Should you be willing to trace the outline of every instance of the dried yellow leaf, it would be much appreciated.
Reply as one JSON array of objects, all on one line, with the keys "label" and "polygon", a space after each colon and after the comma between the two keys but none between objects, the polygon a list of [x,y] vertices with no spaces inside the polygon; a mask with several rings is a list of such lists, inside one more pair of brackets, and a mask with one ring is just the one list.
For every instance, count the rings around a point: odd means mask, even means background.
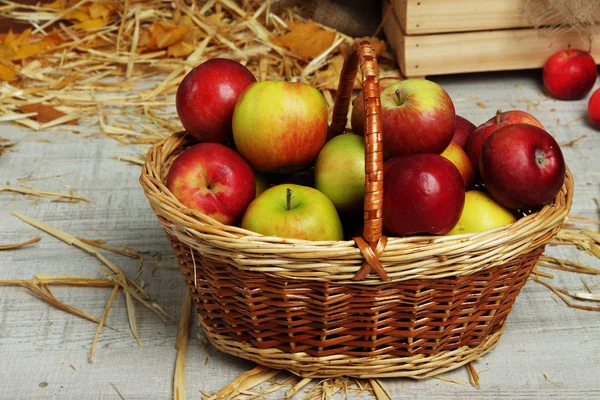
[{"label": "dried yellow leaf", "polygon": [[[33,104],[26,104],[19,106],[19,110],[24,113],[38,113],[35,117],[38,122],[43,123],[49,122],[62,117],[66,115],[66,114],[62,112],[51,106],[45,105],[38,103]],[[76,120],[72,120],[65,123],[69,124],[77,124]]]},{"label": "dried yellow leaf", "polygon": [[323,29],[316,24],[311,20],[305,23],[300,23],[288,22],[289,27],[291,28],[290,32],[278,38],[274,38],[275,43],[286,47],[304,58],[315,58],[333,44],[336,36],[335,32]]},{"label": "dried yellow leaf", "polygon": [[173,45],[169,46],[167,53],[169,57],[184,57],[190,54],[194,51],[195,47],[193,44],[186,41],[181,41]]},{"label": "dried yellow leaf", "polygon": [[89,31],[104,27],[107,23],[107,21],[101,18],[96,18],[98,19],[89,19],[78,23],[73,25],[74,30],[75,29]]},{"label": "dried yellow leaf", "polygon": [[[338,54],[330,60],[327,69],[317,71],[315,74],[315,79],[314,83],[317,88],[322,89],[337,90],[345,57],[341,54]],[[355,80],[354,87],[356,89],[361,89],[361,81],[358,75]]]},{"label": "dried yellow leaf", "polygon": [[7,65],[12,65],[8,62],[0,59],[0,80],[3,81],[9,82],[13,80],[16,76],[16,71],[12,68]]},{"label": "dried yellow leaf", "polygon": [[170,46],[179,42],[188,34],[189,28],[184,26],[182,27],[176,27],[170,30],[157,38],[157,47],[160,49]]},{"label": "dried yellow leaf", "polygon": [[115,10],[115,5],[110,3],[97,3],[95,2],[90,4],[89,9],[89,14],[92,19],[102,18],[107,22],[112,11]]}]

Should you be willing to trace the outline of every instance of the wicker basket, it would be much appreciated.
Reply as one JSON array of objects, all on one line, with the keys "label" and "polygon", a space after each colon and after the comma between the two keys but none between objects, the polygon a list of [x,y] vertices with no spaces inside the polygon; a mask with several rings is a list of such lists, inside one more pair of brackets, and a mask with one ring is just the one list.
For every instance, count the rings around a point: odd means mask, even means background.
[{"label": "wicker basket", "polygon": [[515,299],[548,242],[553,238],[572,205],[573,181],[569,170],[563,188],[552,203],[510,225],[480,233],[455,236],[384,237],[381,232],[382,156],[378,73],[374,51],[366,39],[351,45],[343,69],[331,127],[332,134],[341,133],[345,127],[353,81],[360,63],[366,96],[366,182],[364,235],[351,241],[317,242],[262,236],[234,226],[224,225],[196,211],[186,208],[171,194],[164,184],[171,163],[192,140],[183,133],[175,134],[154,146],[149,152],[140,180],[151,206],[164,228],[176,254],[187,285],[192,292],[203,328],[216,348],[269,367],[286,369],[304,377],[352,376],[357,377],[401,377],[423,378],[441,373],[476,359],[493,348],[498,340]]}]

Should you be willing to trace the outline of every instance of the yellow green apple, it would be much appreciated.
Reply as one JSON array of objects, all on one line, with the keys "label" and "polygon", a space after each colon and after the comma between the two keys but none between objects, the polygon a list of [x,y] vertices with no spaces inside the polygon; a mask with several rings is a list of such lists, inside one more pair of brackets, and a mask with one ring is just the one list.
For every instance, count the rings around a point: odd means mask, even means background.
[{"label": "yellow green apple", "polygon": [[475,171],[470,159],[466,152],[455,142],[451,142],[448,146],[441,154],[441,156],[449,160],[456,166],[460,173],[462,177],[464,185],[465,190],[469,189],[475,182]]},{"label": "yellow green apple", "polygon": [[247,208],[242,219],[242,228],[264,235],[269,236],[319,241],[343,240],[343,228],[338,214],[333,204],[324,194],[313,188],[305,186],[290,184],[282,184],[270,188],[254,199]]},{"label": "yellow green apple", "polygon": [[234,142],[239,153],[256,169],[263,172],[288,173],[299,171],[312,163],[325,143],[327,132],[327,111],[325,99],[318,90],[305,83],[280,81],[262,81],[250,84],[239,97],[234,110],[232,125]]},{"label": "yellow green apple", "polygon": [[516,218],[512,213],[494,200],[488,194],[475,190],[466,192],[464,208],[458,222],[447,235],[452,235],[481,232],[515,222]]},{"label": "yellow green apple", "polygon": [[315,168],[315,188],[327,196],[339,211],[355,211],[363,209],[365,177],[365,152],[364,137],[354,134],[342,134],[331,139],[323,148],[317,158]]}]

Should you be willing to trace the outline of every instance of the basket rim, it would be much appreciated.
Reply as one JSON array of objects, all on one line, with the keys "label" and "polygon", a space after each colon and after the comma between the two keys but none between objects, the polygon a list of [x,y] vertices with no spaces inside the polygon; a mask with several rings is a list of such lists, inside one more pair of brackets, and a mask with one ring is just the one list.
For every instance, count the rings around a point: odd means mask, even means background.
[{"label": "basket rim", "polygon": [[[170,163],[187,145],[193,143],[192,138],[184,132],[177,132],[155,144],[149,151],[140,176],[140,182],[153,210],[167,231],[176,236],[183,243],[211,257],[232,259],[240,269],[257,270],[292,279],[305,278],[298,270],[316,268],[317,261],[324,268],[318,276],[310,276],[309,279],[329,280],[328,275],[341,275],[345,281],[350,269],[356,272],[355,263],[365,261],[354,240],[332,241],[313,241],[260,235],[237,226],[225,225],[197,211],[186,207],[169,191],[164,182]],[[482,232],[447,236],[425,236],[389,237],[388,242],[379,259],[384,266],[397,265],[390,275],[393,281],[419,277],[432,278],[457,275],[456,271],[443,268],[451,263],[463,262],[470,264],[463,272],[491,267],[513,259],[524,252],[548,243],[556,233],[571,207],[573,195],[573,176],[567,166],[564,184],[553,202],[544,206],[538,211],[523,217],[513,223]],[[442,267],[441,271],[431,271],[432,259],[437,259],[436,265]],[[362,282],[374,284],[381,281],[370,276]],[[334,265],[322,261],[336,259]],[[268,261],[265,252],[272,256]]]}]

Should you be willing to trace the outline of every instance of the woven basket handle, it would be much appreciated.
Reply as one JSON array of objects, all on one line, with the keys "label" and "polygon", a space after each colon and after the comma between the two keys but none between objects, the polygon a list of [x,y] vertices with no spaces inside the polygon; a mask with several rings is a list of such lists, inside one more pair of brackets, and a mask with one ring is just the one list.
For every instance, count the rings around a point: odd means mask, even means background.
[{"label": "woven basket handle", "polygon": [[371,269],[375,269],[383,280],[390,279],[378,260],[384,248],[387,240],[382,234],[383,165],[382,127],[379,82],[379,74],[375,50],[367,39],[358,39],[352,43],[347,53],[341,74],[339,85],[334,105],[332,121],[329,134],[330,138],[343,133],[346,125],[353,87],[359,64],[362,76],[362,85],[365,107],[365,174],[364,221],[363,238],[354,238],[366,261],[353,279],[358,280],[364,279]]}]

